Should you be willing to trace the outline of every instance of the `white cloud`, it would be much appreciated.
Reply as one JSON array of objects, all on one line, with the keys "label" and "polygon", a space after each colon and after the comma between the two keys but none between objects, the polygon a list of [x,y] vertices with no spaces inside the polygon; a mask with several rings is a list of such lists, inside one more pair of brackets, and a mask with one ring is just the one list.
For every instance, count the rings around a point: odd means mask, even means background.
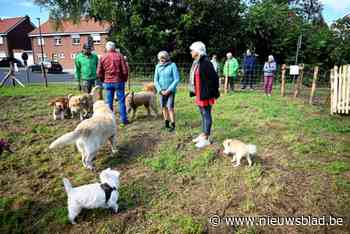
[{"label": "white cloud", "polygon": [[333,9],[334,10],[338,12],[344,12],[342,11],[346,10],[350,11],[350,0],[340,0],[342,1],[336,0],[321,0],[322,4],[323,2],[324,7],[328,7]]}]

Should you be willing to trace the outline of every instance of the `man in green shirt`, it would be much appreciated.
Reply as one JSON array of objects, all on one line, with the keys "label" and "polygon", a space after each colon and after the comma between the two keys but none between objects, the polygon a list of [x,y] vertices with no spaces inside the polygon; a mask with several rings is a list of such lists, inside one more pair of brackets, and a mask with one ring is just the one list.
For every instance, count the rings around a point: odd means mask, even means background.
[{"label": "man in green shirt", "polygon": [[230,87],[231,91],[234,91],[234,80],[235,80],[237,76],[237,72],[239,67],[238,61],[233,56],[231,52],[230,52],[226,54],[227,58],[227,59],[224,66],[223,73],[223,74],[225,78],[225,93],[227,93],[228,88],[228,84],[230,84]]},{"label": "man in green shirt", "polygon": [[[85,43],[83,47],[83,51],[76,56],[75,61],[75,68],[76,74],[75,78],[79,83],[79,89],[80,91],[83,87],[83,92],[90,93],[92,89],[95,85],[96,79],[96,72],[98,64],[98,56],[94,53],[92,53],[92,48],[90,44],[86,43]],[[83,82],[81,88],[81,81]]]}]

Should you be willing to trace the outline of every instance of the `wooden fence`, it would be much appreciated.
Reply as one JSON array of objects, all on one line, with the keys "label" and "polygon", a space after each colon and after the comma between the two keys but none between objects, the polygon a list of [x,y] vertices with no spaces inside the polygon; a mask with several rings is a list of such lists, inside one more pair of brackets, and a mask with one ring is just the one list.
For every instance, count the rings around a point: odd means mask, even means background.
[{"label": "wooden fence", "polygon": [[[299,67],[299,74],[294,84],[294,79],[293,82],[293,97],[296,98],[300,95],[302,89],[303,89],[304,69],[304,64],[300,64]],[[309,96],[309,104],[313,104],[313,100],[315,95],[316,89],[319,73],[319,68],[320,67],[317,66],[313,67],[313,75],[312,84]],[[285,64],[284,63],[281,67],[281,96],[285,96],[286,94],[286,77],[287,69],[291,68]]]},{"label": "wooden fence", "polygon": [[344,65],[339,67],[335,66],[331,71],[331,114],[349,114],[350,110],[350,65]]}]

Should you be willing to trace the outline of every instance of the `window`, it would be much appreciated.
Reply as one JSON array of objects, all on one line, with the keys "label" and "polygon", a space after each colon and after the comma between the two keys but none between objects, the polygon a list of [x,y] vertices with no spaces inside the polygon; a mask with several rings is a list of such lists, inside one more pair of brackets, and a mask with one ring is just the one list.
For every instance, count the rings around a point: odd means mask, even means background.
[{"label": "window", "polygon": [[101,42],[101,38],[100,34],[93,34],[91,35],[92,37],[94,45],[95,44],[100,44]]},{"label": "window", "polygon": [[77,45],[80,44],[80,35],[78,34],[73,34],[75,35],[71,35],[72,39],[72,43],[73,45]]},{"label": "window", "polygon": [[4,37],[0,36],[0,44],[3,44],[3,38]]},{"label": "window", "polygon": [[64,53],[60,53],[59,56],[60,59],[64,59],[65,58]]},{"label": "window", "polygon": [[62,45],[62,42],[61,37],[55,37],[54,40],[55,45],[57,46]]},{"label": "window", "polygon": [[37,44],[40,45],[44,45],[45,43],[44,38],[42,38],[38,37],[37,40]]},{"label": "window", "polygon": [[76,55],[76,53],[72,53],[71,55],[71,59],[75,59]]},{"label": "window", "polygon": [[[41,63],[42,61],[42,55],[40,54],[37,55],[38,63]],[[44,53],[44,62],[48,60],[47,57],[46,53],[45,55]]]},{"label": "window", "polygon": [[56,62],[58,61],[58,56],[55,52],[52,57],[52,60]]}]

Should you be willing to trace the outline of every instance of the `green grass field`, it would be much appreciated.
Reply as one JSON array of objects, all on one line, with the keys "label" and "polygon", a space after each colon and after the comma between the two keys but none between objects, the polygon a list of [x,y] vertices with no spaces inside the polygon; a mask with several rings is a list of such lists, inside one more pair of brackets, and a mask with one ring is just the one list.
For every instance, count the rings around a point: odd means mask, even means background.
[{"label": "green grass field", "polygon": [[[176,97],[177,133],[162,132],[162,119],[147,118],[144,110],[140,109],[137,120],[125,128],[118,129],[118,153],[112,157],[107,144],[99,151],[95,162],[97,173],[83,168],[78,151],[72,146],[52,151],[48,150],[48,145],[59,136],[75,128],[79,120],[53,121],[48,103],[53,97],[78,92],[70,86],[51,86],[47,89],[38,85],[25,88],[0,88],[0,137],[11,142],[15,154],[3,153],[0,157],[0,233],[288,233],[349,233],[350,224],[350,118],[345,116],[331,116],[321,107],[306,105],[302,101],[279,97],[277,93],[271,97],[265,97],[260,91],[236,93],[222,96],[213,109],[213,145],[200,151],[190,142],[200,131],[200,116],[193,99],[189,98],[186,90],[180,89]],[[98,173],[108,167],[121,171],[120,212],[116,214],[102,209],[84,211],[77,219],[78,225],[70,225],[67,218],[66,197],[62,182],[63,177],[69,178],[74,186],[82,185],[98,181]],[[337,226],[234,226],[221,225],[214,227],[208,223],[208,217],[214,214],[225,216],[317,216],[329,215],[344,218],[344,224]],[[222,141],[227,138],[235,138],[258,145],[258,152],[250,169],[244,159],[240,168],[233,168],[229,157],[222,154]]]}]

